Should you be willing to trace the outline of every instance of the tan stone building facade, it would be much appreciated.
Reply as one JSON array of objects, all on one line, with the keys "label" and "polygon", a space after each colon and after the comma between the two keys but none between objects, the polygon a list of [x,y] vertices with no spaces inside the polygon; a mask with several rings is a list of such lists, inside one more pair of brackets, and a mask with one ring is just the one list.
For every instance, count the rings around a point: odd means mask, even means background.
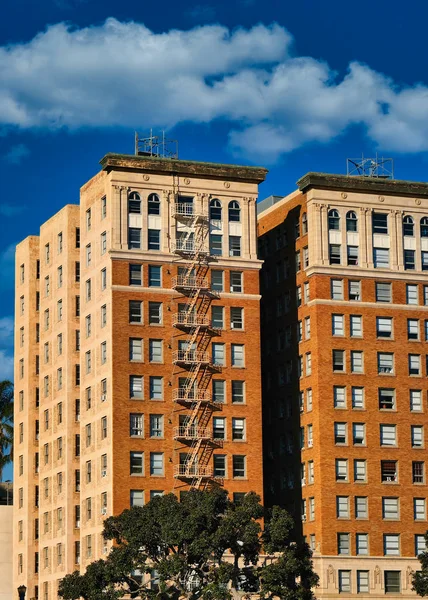
[{"label": "tan stone building facade", "polygon": [[102,170],[81,189],[80,206],[67,206],[40,227],[40,235],[29,237],[18,245],[16,256],[16,406],[14,540],[14,587],[25,583],[28,598],[55,599],[58,580],[109,551],[101,535],[104,518],[165,492],[181,493],[192,487],[224,485],[235,498],[251,489],[263,496],[262,464],[259,284],[261,261],[257,260],[256,207],[258,184],[265,178],[265,169],[136,156],[108,154],[101,160]]},{"label": "tan stone building facade", "polygon": [[259,257],[265,261],[261,273],[262,370],[263,374],[265,503],[279,503],[291,509],[314,553],[314,565],[320,576],[319,598],[354,597],[378,598],[388,594],[411,598],[411,571],[418,568],[417,554],[425,548],[423,536],[427,528],[427,468],[426,457],[428,370],[428,252],[428,184],[309,173],[298,182],[299,190],[282,199],[274,198],[260,205],[258,217]]}]

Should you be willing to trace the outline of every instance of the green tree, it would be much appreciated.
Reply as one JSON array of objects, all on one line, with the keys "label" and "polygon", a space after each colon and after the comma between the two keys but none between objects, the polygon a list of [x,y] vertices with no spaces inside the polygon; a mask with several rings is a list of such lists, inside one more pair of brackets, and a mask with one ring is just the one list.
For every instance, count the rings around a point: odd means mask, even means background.
[{"label": "green tree", "polygon": [[[421,564],[421,570],[413,573],[412,579],[413,587],[412,586],[413,591],[416,591],[417,595],[423,597],[428,596],[428,552],[426,551],[417,556]],[[428,531],[424,535],[427,548],[428,546]]]},{"label": "green tree", "polygon": [[314,600],[312,589],[318,585],[318,576],[313,572],[310,549],[306,544],[293,542],[291,535],[293,523],[287,512],[277,507],[269,514],[263,533],[259,523],[265,512],[256,493],[246,494],[241,503],[235,504],[229,500],[226,491],[217,488],[210,491],[190,491],[179,501],[174,494],[156,497],[143,507],[134,507],[117,516],[108,518],[104,524],[104,538],[114,543],[106,559],[92,562],[82,576],[77,572],[65,576],[59,587],[59,595],[66,600],[117,600],[127,594],[132,598],[175,600],[180,598],[214,600],[225,600],[255,591],[263,598],[269,599],[275,596],[289,600]]},{"label": "green tree", "polygon": [[13,460],[13,385],[10,381],[4,380],[6,381],[0,381],[0,481],[2,481],[2,475],[5,466]]}]

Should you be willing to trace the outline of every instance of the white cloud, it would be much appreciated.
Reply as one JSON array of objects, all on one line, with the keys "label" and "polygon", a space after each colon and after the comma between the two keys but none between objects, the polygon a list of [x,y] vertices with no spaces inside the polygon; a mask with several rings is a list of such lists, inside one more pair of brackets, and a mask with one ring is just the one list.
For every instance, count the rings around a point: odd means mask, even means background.
[{"label": "white cloud", "polygon": [[0,350],[0,381],[7,380],[13,380],[13,357],[2,350]]},{"label": "white cloud", "polygon": [[0,346],[2,347],[9,346],[13,346],[13,339],[14,325],[13,318],[8,316],[9,317],[4,317],[0,318]]},{"label": "white cloud", "polygon": [[100,26],[77,29],[63,23],[51,26],[27,43],[0,47],[0,128],[17,127],[23,129],[39,127],[58,128],[101,127],[120,126],[136,128],[169,127],[185,122],[205,123],[220,119],[229,122],[229,141],[233,150],[261,160],[273,160],[278,156],[310,142],[325,143],[342,134],[351,125],[362,125],[372,141],[383,150],[417,152],[428,150],[428,87],[422,84],[407,87],[396,85],[390,78],[358,62],[351,63],[346,74],[339,76],[327,63],[308,57],[296,57],[291,54],[292,36],[283,28],[275,24],[231,31],[219,25],[205,25],[186,31],[173,30],[163,33],[153,33],[142,24],[109,19]]}]

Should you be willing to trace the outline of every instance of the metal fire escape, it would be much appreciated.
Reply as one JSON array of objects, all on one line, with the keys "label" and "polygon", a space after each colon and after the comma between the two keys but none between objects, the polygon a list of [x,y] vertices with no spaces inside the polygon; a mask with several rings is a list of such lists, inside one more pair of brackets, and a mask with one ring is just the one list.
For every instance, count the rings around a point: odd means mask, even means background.
[{"label": "metal fire escape", "polygon": [[[209,244],[209,224],[208,213],[192,201],[181,201],[179,196],[173,207],[173,215],[178,223],[182,224],[181,238],[178,234],[171,250],[181,258],[179,273],[172,281],[172,288],[181,294],[185,303],[173,317],[173,326],[187,335],[179,341],[179,349],[173,350],[173,364],[181,370],[181,374],[173,373],[176,382],[173,391],[173,402],[182,407],[185,411],[184,420],[174,428],[174,440],[182,446],[184,451],[178,453],[178,464],[174,465],[174,479],[185,481],[192,488],[204,488],[214,480],[213,468],[210,463],[214,447],[220,443],[213,440],[212,415],[214,411],[221,410],[221,404],[213,401],[210,386],[213,372],[218,372],[220,368],[213,364],[210,351],[210,340],[215,335],[220,335],[220,332],[212,327],[209,311],[212,299],[216,295],[211,291],[208,276],[208,267],[210,259]],[[179,460],[184,455],[186,460]]]}]

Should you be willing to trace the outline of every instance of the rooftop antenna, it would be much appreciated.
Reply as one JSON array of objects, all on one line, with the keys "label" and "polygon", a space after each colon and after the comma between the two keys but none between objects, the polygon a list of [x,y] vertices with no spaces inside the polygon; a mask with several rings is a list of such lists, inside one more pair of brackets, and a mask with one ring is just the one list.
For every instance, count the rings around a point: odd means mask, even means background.
[{"label": "rooftop antenna", "polygon": [[361,158],[355,159],[347,158],[347,176],[358,176],[385,179],[394,179],[394,162],[392,158],[379,157],[377,152],[375,158],[366,157],[362,154]]},{"label": "rooftop antenna", "polygon": [[153,131],[151,128],[149,137],[143,137],[135,130],[135,155],[140,156],[148,156],[160,158],[174,158],[178,159],[178,141],[169,139],[166,138],[164,129],[162,130],[161,135],[153,135]]}]

